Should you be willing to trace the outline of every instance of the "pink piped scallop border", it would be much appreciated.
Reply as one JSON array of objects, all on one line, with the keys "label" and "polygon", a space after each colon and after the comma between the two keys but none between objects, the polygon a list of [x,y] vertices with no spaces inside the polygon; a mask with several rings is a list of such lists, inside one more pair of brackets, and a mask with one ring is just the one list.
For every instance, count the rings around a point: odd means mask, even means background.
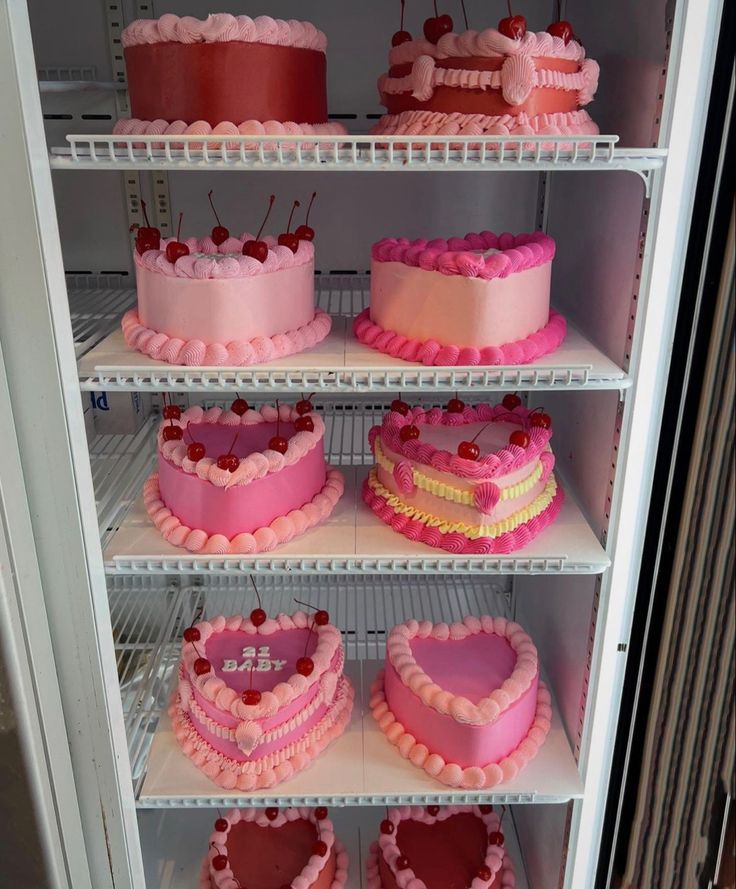
[{"label": "pink piped scallop border", "polygon": [[340,472],[329,468],[324,486],[311,501],[283,516],[277,517],[270,525],[258,529],[253,533],[244,532],[229,540],[225,535],[219,534],[208,535],[204,530],[188,528],[166,506],[161,497],[157,472],[153,473],[145,482],[143,492],[145,506],[149,516],[165,540],[174,545],[202,555],[242,555],[266,552],[301,535],[330,516],[344,491],[344,477]]},{"label": "pink piped scallop border", "polygon": [[397,721],[387,702],[384,687],[385,673],[382,669],[371,686],[369,706],[374,718],[390,743],[397,747],[402,756],[440,782],[451,787],[460,787],[466,790],[478,790],[492,788],[503,782],[510,782],[537,754],[549,733],[552,718],[551,697],[543,682],[539,682],[535,717],[527,736],[516,749],[498,763],[490,763],[483,766],[472,766],[464,768],[456,763],[448,763],[438,754],[434,753],[405,731],[403,725]]},{"label": "pink piped scallop border", "polygon": [[443,345],[435,340],[420,341],[408,338],[394,331],[386,330],[373,322],[370,317],[370,310],[368,307],[356,317],[353,326],[354,335],[362,343],[378,351],[404,361],[418,363],[428,366],[491,366],[528,364],[556,350],[564,340],[567,330],[567,324],[563,316],[551,310],[547,325],[524,339],[498,346],[489,346],[482,349],[452,345]]},{"label": "pink piped scallop border", "polygon": [[[501,617],[484,615],[479,618],[472,615],[451,624],[412,620],[396,625],[390,632],[387,642],[387,657],[405,687],[409,689],[428,707],[465,725],[487,725],[495,721],[529,689],[538,674],[539,667],[537,650],[532,640],[519,624]],[[492,693],[475,704],[460,695],[449,695],[435,683],[416,662],[411,645],[412,639],[461,640],[481,633],[505,638],[518,657],[512,674]]]},{"label": "pink piped scallop border", "polygon": [[[483,815],[478,806],[462,806],[452,805],[442,807],[436,816],[431,815],[424,806],[415,807],[403,806],[389,809],[387,818],[394,826],[394,832],[388,835],[381,834],[380,840],[371,844],[366,864],[367,889],[383,889],[380,876],[379,861],[382,845],[384,849],[384,859],[400,885],[409,886],[413,889],[427,889],[426,884],[410,869],[397,873],[394,863],[401,853],[397,841],[398,827],[401,821],[414,820],[430,826],[459,814],[474,814],[482,820],[489,834],[500,829],[500,821],[495,811]],[[516,883],[512,860],[503,847],[490,846],[484,862],[491,872],[491,878],[487,881],[475,876],[469,889],[514,889]],[[497,875],[502,879],[500,885],[494,882]]]},{"label": "pink piped scallop border", "polygon": [[264,829],[279,829],[289,822],[304,820],[316,826],[320,839],[328,846],[325,855],[312,854],[299,875],[293,878],[290,885],[306,889],[314,883],[315,875],[319,876],[335,850],[336,870],[334,879],[330,885],[330,889],[343,889],[347,881],[349,865],[349,858],[346,851],[337,839],[332,821],[326,818],[318,822],[313,808],[301,807],[290,807],[279,811],[275,819],[269,820],[265,814],[265,809],[234,809],[223,816],[228,824],[227,830],[221,832],[216,830],[210,835],[207,856],[203,863],[200,881],[200,889],[231,889],[235,877],[229,866],[220,871],[215,871],[211,866],[211,861],[217,854],[227,854],[227,840],[230,829],[241,821],[252,822]]},{"label": "pink piped scallop border", "polygon": [[317,309],[313,320],[299,328],[269,337],[261,336],[248,341],[232,341],[226,344],[216,343],[208,345],[199,339],[186,341],[156,331],[141,324],[137,311],[131,308],[122,318],[122,328],[125,342],[131,348],[155,359],[171,364],[187,366],[241,367],[267,362],[301,352],[313,347],[326,338],[332,327],[332,317]]},{"label": "pink piped scallop border", "polygon": [[353,686],[344,674],[339,681],[335,697],[323,719],[303,736],[280,751],[255,760],[240,762],[217,751],[198,733],[187,714],[182,709],[177,690],[168,711],[174,733],[184,755],[216,784],[226,790],[236,790],[246,792],[271,788],[305,769],[336,739],[344,732],[351,718],[355,694]]},{"label": "pink piped scallop border", "polygon": [[398,513],[389,505],[387,500],[372,489],[367,478],[363,485],[362,495],[365,502],[378,517],[394,531],[403,535],[413,541],[460,555],[477,555],[508,554],[522,549],[526,546],[556,519],[564,501],[564,490],[558,485],[553,500],[542,512],[517,527],[494,538],[488,537],[469,538],[460,532],[443,532],[420,521]]}]

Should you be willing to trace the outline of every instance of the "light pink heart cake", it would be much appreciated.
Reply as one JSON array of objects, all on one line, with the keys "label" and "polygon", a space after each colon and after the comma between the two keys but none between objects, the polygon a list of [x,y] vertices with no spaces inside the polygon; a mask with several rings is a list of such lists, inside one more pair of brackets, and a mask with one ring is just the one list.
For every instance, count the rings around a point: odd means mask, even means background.
[{"label": "light pink heart cake", "polygon": [[529,363],[557,349],[565,337],[566,324],[562,316],[550,310],[551,265],[555,254],[555,241],[543,232],[515,235],[504,233],[499,236],[487,231],[458,238],[410,241],[405,238],[385,238],[372,246],[370,306],[355,319],[353,332],[360,341],[381,352],[403,360],[438,366],[516,365]]},{"label": "light pink heart cake", "polygon": [[451,399],[447,410],[412,408],[398,399],[380,423],[368,433],[376,464],[363,485],[363,498],[378,517],[397,532],[415,541],[455,553],[476,554],[510,553],[525,546],[555,520],[565,497],[552,472],[555,460],[549,444],[552,433],[551,418],[542,411],[525,409],[516,395],[506,395],[503,404],[468,406],[458,399]]},{"label": "light pink heart cake", "polygon": [[251,410],[243,399],[236,399],[231,409],[191,407],[182,412],[172,404],[164,410],[177,414],[163,420],[157,434],[158,471],[144,484],[144,503],[151,519],[167,542],[195,553],[214,554],[253,553],[267,551],[298,536],[327,518],[344,492],[344,481],[340,472],[326,467],[323,443],[325,427],[322,418],[305,402],[299,402],[299,409],[284,405]]},{"label": "light pink heart cake", "polygon": [[310,889],[344,889],[347,881],[349,862],[347,853],[335,834],[333,825],[324,808],[234,809],[215,822],[215,828],[210,837],[208,854],[202,866],[200,881],[201,889]]},{"label": "light pink heart cake", "polygon": [[169,711],[177,739],[187,757],[216,783],[225,789],[247,791],[272,787],[307,767],[348,726],[355,691],[343,673],[344,655],[340,631],[329,623],[320,624],[302,611],[260,621],[255,610],[249,618],[238,615],[227,618],[219,616],[198,623],[185,631],[179,668],[179,682]]},{"label": "light pink heart cake", "polygon": [[516,884],[512,861],[506,852],[499,819],[490,805],[476,806],[457,806],[399,807],[390,809],[380,828],[379,840],[372,845],[366,865],[367,889],[480,889],[512,889]]},{"label": "light pink heart cake", "polygon": [[501,618],[469,617],[452,625],[412,620],[394,627],[388,638],[385,670],[380,673],[371,689],[370,706],[374,717],[390,742],[397,747],[401,755],[439,781],[450,786],[478,790],[511,781],[537,753],[550,728],[551,698],[540,678],[537,651],[531,639],[517,623]]}]

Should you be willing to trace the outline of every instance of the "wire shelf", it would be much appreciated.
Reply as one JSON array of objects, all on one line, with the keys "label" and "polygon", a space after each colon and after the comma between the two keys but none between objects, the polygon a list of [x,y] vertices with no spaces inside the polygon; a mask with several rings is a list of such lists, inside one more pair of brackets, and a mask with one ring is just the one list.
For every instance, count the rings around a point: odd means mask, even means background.
[{"label": "wire shelf", "polygon": [[370,278],[366,275],[318,275],[315,282],[318,306],[333,316],[333,328],[329,336],[314,349],[266,364],[242,368],[172,366],[150,358],[127,347],[118,321],[123,312],[135,304],[135,290],[107,287],[69,291],[73,326],[77,348],[80,383],[82,390],[228,392],[299,392],[346,393],[411,391],[424,392],[446,392],[482,388],[493,391],[603,389],[623,390],[632,383],[628,375],[573,327],[569,327],[566,340],[556,352],[530,365],[485,367],[429,367],[408,363],[381,353],[357,341],[352,332],[352,319],[369,304]]}]

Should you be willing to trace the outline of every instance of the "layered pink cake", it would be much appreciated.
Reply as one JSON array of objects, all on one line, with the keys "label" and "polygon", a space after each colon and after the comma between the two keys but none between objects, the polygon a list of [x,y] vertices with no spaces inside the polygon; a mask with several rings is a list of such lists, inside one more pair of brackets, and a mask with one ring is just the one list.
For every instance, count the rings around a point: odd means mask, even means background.
[{"label": "layered pink cake", "polygon": [[425,37],[415,39],[405,30],[396,34],[389,55],[389,70],[378,79],[379,98],[388,111],[373,131],[378,134],[391,135],[495,136],[575,135],[596,134],[600,131],[583,107],[591,102],[598,87],[599,65],[586,57],[585,48],[573,38],[570,24],[561,21],[550,26],[554,33],[529,31],[524,16],[513,16],[499,23],[499,30],[491,28],[453,33],[451,16],[443,15],[438,29],[435,19],[425,22]]},{"label": "layered pink cake", "polygon": [[326,90],[326,36],[311,23],[221,13],[208,16],[205,20],[168,14],[157,19],[136,19],[121,33],[132,116],[117,122],[114,132],[123,135],[241,135],[344,134],[343,126],[328,121]]},{"label": "layered pink cake", "polygon": [[233,809],[217,820],[209,841],[209,849],[201,870],[200,889],[282,889],[344,889],[347,881],[349,862],[347,853],[335,834],[334,828],[325,808],[251,809]]},{"label": "layered pink cake", "polygon": [[379,674],[371,689],[370,708],[381,729],[403,757],[444,784],[469,790],[487,789],[512,780],[538,752],[550,729],[551,713],[550,695],[540,680],[537,651],[532,641],[519,625],[504,618],[468,617],[451,625],[412,620],[394,627],[388,637],[385,670]]},{"label": "layered pink cake", "polygon": [[266,551],[306,532],[329,516],[344,490],[342,473],[326,467],[324,452],[324,422],[307,401],[290,406],[250,408],[243,399],[236,399],[230,408],[192,406],[183,412],[174,405],[168,405],[157,435],[158,470],[144,484],[144,503],[151,519],[167,542],[195,553],[214,554],[252,553]]},{"label": "layered pink cake", "polygon": [[565,497],[553,474],[555,459],[549,445],[552,432],[550,417],[545,412],[523,408],[517,396],[507,395],[501,405],[482,404],[469,407],[456,398],[448,402],[447,410],[414,408],[397,399],[381,424],[370,429],[369,440],[376,462],[364,484],[362,497],[376,515],[396,532],[418,542],[457,553],[476,554],[508,553],[521,549],[555,520]]},{"label": "layered pink cake", "polygon": [[564,339],[567,324],[562,316],[550,310],[551,268],[555,253],[555,241],[544,233],[496,235],[486,231],[461,238],[418,240],[385,238],[372,247],[370,306],[354,320],[354,334],[363,343],[393,357],[427,365],[454,366],[526,364],[554,351]]},{"label": "layered pink cake", "polygon": [[170,710],[174,731],[183,751],[210,779],[227,790],[247,791],[272,787],[306,768],[347,727],[355,693],[343,673],[344,655],[340,631],[330,623],[318,624],[313,616],[300,611],[269,618],[257,610],[249,616],[215,617],[199,622],[185,631],[181,652],[178,684]]},{"label": "layered pink cake", "polygon": [[505,840],[499,818],[490,805],[475,806],[455,806],[399,807],[389,809],[387,817],[381,824],[379,838],[371,847],[366,866],[367,889],[497,889],[512,889],[516,884],[512,862],[505,849]]}]

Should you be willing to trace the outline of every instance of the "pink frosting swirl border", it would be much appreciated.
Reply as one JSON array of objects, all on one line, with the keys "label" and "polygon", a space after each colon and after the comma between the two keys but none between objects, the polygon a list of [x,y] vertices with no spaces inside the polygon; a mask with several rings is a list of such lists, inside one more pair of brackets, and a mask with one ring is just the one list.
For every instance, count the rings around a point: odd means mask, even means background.
[{"label": "pink frosting swirl border", "polygon": [[325,339],[331,330],[333,319],[327,314],[316,308],[314,319],[302,327],[269,337],[257,337],[249,341],[234,340],[226,344],[218,343],[207,345],[201,340],[182,340],[141,325],[137,310],[131,309],[122,318],[122,328],[125,342],[131,348],[154,359],[170,364],[191,367],[213,366],[218,367],[230,366],[239,367],[265,363],[310,349]]},{"label": "pink frosting swirl border", "polygon": [[204,43],[231,42],[258,43],[313,50],[324,53],[327,47],[327,36],[311,23],[305,21],[273,19],[269,16],[259,16],[253,19],[245,15],[236,16],[226,13],[209,14],[204,21],[191,16],[178,16],[174,14],[165,14],[157,19],[135,19],[121,34],[122,47],[172,42],[189,44]]},{"label": "pink frosting swirl border", "polygon": [[369,307],[356,316],[353,325],[354,336],[362,343],[394,358],[427,366],[453,367],[458,366],[492,366],[529,364],[555,351],[563,343],[567,330],[566,318],[551,310],[547,325],[524,339],[498,346],[490,346],[482,349],[441,344],[435,340],[420,341],[408,338],[394,331],[384,329],[371,320]]},{"label": "pink frosting swirl border", "polygon": [[[384,238],[372,245],[371,256],[375,262],[399,262],[409,266],[451,275],[488,280],[508,277],[553,261],[556,251],[555,240],[543,232],[521,233],[517,235],[506,232],[499,235],[489,231],[477,233],[467,233],[465,237],[409,240],[405,238]],[[482,252],[494,250],[499,252],[484,256]]]},{"label": "pink frosting swirl border", "polygon": [[564,491],[559,484],[552,502],[541,512],[528,521],[517,526],[514,530],[506,532],[494,538],[489,537],[469,538],[459,532],[446,533],[413,518],[397,514],[384,497],[376,493],[371,487],[368,479],[365,479],[362,491],[363,500],[376,515],[382,521],[394,531],[403,535],[412,541],[448,551],[454,555],[483,555],[508,554],[521,550],[556,520],[564,501]]},{"label": "pink frosting swirl border", "polygon": [[[469,616],[452,624],[434,624],[430,621],[409,620],[391,629],[387,642],[387,657],[405,687],[420,699],[423,705],[464,724],[471,725],[487,725],[495,721],[527,691],[537,677],[539,670],[537,650],[532,640],[519,624],[501,617],[494,618],[484,614],[480,617]],[[461,640],[480,633],[502,637],[509,643],[517,658],[512,674],[492,693],[475,704],[463,696],[449,694],[434,682],[417,663],[412,652],[411,641],[416,638],[431,638],[442,641],[449,639]]]},{"label": "pink frosting swirl border", "polygon": [[[371,845],[366,864],[367,889],[383,889],[380,877],[379,858],[383,857],[399,885],[419,889],[427,889],[426,884],[409,869],[401,872],[396,870],[395,863],[401,853],[397,842],[398,828],[401,821],[414,820],[430,826],[459,814],[473,814],[482,820],[488,834],[499,830],[501,825],[497,814],[493,811],[484,816],[478,806],[467,806],[451,805],[441,807],[437,816],[430,815],[426,807],[418,806],[391,807],[388,811],[387,818],[394,826],[394,832],[390,834],[381,834],[378,841]],[[490,846],[484,862],[491,872],[491,877],[487,881],[475,876],[470,885],[470,889],[489,889],[492,885],[499,889],[514,889],[516,884],[512,861],[504,847]],[[493,882],[498,875],[501,881],[500,886]]]},{"label": "pink frosting swirl border", "polygon": [[326,481],[322,490],[300,508],[278,517],[268,526],[257,529],[252,533],[240,533],[231,540],[221,534],[208,535],[203,529],[192,529],[182,523],[165,505],[161,498],[157,472],[153,473],[144,484],[143,494],[145,507],[151,520],[166,541],[175,546],[196,554],[216,556],[237,555],[250,555],[269,551],[301,535],[330,516],[344,491],[344,478],[338,470],[330,469],[327,473]]},{"label": "pink frosting swirl border", "polygon": [[207,856],[204,863],[207,871],[201,882],[202,889],[230,889],[235,878],[230,866],[218,871],[212,867],[212,859],[219,854],[227,854],[228,835],[232,827],[243,821],[255,823],[262,829],[278,829],[290,822],[301,820],[311,823],[317,830],[320,838],[326,845],[327,849],[324,855],[312,854],[299,875],[293,879],[291,885],[297,889],[308,889],[327,864],[334,848],[336,863],[336,873],[330,889],[342,889],[346,882],[348,874],[349,860],[347,853],[337,840],[333,823],[328,817],[317,823],[314,808],[300,807],[289,807],[285,809],[279,809],[275,819],[269,820],[265,814],[265,809],[234,809],[222,816],[228,825],[225,831],[214,830],[209,838]]},{"label": "pink frosting swirl border", "polygon": [[325,430],[324,420],[317,412],[307,413],[313,423],[313,431],[296,432],[287,442],[287,451],[282,454],[269,448],[249,454],[241,459],[238,468],[233,472],[220,469],[212,458],[206,456],[197,461],[191,461],[187,454],[189,441],[179,440],[166,441],[163,436],[164,427],[173,425],[182,429],[185,437],[188,425],[208,424],[232,427],[257,425],[268,422],[276,422],[278,417],[283,422],[294,423],[299,416],[295,408],[286,404],[280,404],[278,412],[272,405],[265,405],[259,410],[250,408],[242,415],[214,406],[205,411],[198,405],[193,405],[184,411],[178,419],[162,420],[157,431],[157,449],[168,463],[217,487],[241,487],[267,475],[279,472],[286,467],[298,463],[306,454],[323,441]]},{"label": "pink frosting swirl border", "polygon": [[[247,120],[236,124],[230,121],[219,122],[214,127],[206,121],[198,121],[188,124],[183,120],[170,121],[159,119],[150,121],[133,118],[120,118],[113,127],[113,134],[125,137],[166,135],[171,136],[242,137],[285,136],[326,137],[346,135],[347,131],[343,124],[332,122],[315,124],[292,122]],[[242,146],[248,150],[256,150],[263,144],[264,150],[275,150],[276,143],[225,141],[225,148],[237,150]],[[183,150],[185,143],[174,141],[170,143],[152,142],[151,147],[162,151],[167,143],[174,150]],[[208,150],[220,149],[224,143],[207,139]],[[192,142],[188,145],[191,150],[202,151],[204,142]],[[284,143],[282,151],[296,151],[297,143]],[[133,148],[145,148],[147,144],[133,142]],[[313,138],[302,147],[307,148],[313,146]]]},{"label": "pink frosting swirl border", "polygon": [[389,709],[384,690],[384,673],[382,669],[371,686],[369,707],[375,720],[391,744],[398,748],[404,758],[443,784],[468,790],[480,790],[492,788],[503,782],[510,782],[537,755],[549,732],[552,718],[551,697],[543,682],[539,682],[535,717],[527,736],[516,749],[498,763],[489,763],[483,766],[463,767],[455,763],[448,763],[438,754],[428,750],[426,746],[418,743],[414,737],[405,731],[403,726]]}]

